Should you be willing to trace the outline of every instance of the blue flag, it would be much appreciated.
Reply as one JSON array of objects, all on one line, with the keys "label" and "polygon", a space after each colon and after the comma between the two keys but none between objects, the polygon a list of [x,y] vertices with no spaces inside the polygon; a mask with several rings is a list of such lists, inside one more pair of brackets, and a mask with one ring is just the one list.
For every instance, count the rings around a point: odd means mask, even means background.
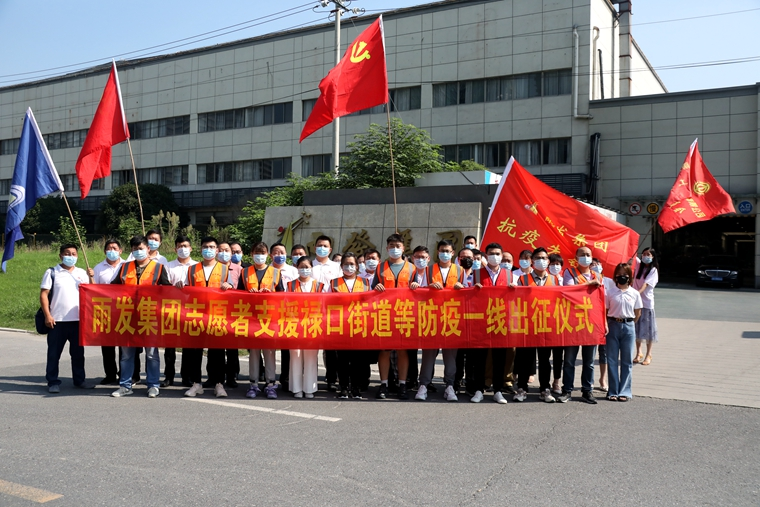
[{"label": "blue flag", "polygon": [[56,192],[63,192],[63,186],[34,117],[30,107],[26,113],[19,144],[10,191],[5,230],[5,248],[2,259],[2,271],[6,272],[6,262],[14,256],[15,242],[24,238],[20,225],[26,214],[35,204],[36,200]]}]

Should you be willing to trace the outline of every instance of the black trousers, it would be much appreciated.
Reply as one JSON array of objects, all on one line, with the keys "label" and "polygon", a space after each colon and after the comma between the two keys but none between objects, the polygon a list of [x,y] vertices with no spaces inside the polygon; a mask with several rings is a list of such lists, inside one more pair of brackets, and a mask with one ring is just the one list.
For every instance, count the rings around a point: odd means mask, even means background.
[{"label": "black trousers", "polygon": [[554,379],[561,379],[563,374],[564,355],[565,347],[552,347],[552,363],[553,369]]},{"label": "black trousers", "polygon": [[[461,384],[462,380],[464,379],[466,384],[472,385],[474,381],[473,378],[473,366],[472,357],[469,352],[476,349],[458,349],[456,359],[456,366],[455,383]],[[468,392],[475,392],[470,390],[470,387],[468,387]]]},{"label": "black trousers", "polygon": [[202,375],[202,369],[203,349],[191,349],[185,348],[183,351],[183,365],[186,364],[186,369],[187,379],[192,383],[201,383]]},{"label": "black trousers", "polygon": [[359,391],[365,382],[366,355],[360,350],[342,350],[336,351],[336,358],[339,381],[341,390],[346,389],[347,391],[350,387]]},{"label": "black trousers", "polygon": [[226,362],[225,373],[227,381],[233,380],[237,381],[237,376],[240,372],[239,352],[238,349],[226,349]]},{"label": "black trousers", "polygon": [[419,349],[413,349],[407,350],[408,360],[408,372],[406,381],[412,384],[416,384],[419,376],[419,366],[418,357]]},{"label": "black trousers", "polygon": [[285,349],[281,351],[281,364],[280,383],[286,388],[289,384],[290,354],[290,349]]},{"label": "black trousers", "polygon": [[540,388],[541,391],[551,388],[551,380],[552,368],[550,359],[552,350],[551,347],[530,347],[526,348],[517,348],[515,359],[515,371],[518,376],[518,388],[521,388],[527,392],[529,378],[535,370],[536,360],[536,356],[538,356],[538,373]]},{"label": "black trousers", "polygon": [[324,350],[325,368],[326,372],[325,379],[328,384],[335,384],[339,375],[337,361],[337,351],[331,350]]},{"label": "black trousers", "polygon": [[176,372],[175,368],[176,358],[176,348],[165,348],[164,355],[165,367],[164,371],[164,375],[167,380],[175,377]]},{"label": "black trousers", "polygon": [[485,378],[487,358],[490,349],[493,363],[492,376],[492,380],[494,389],[494,393],[503,391],[506,364],[507,348],[496,348],[492,349],[482,348],[480,349],[468,349],[467,353],[468,367],[472,367],[473,373],[472,386],[472,392],[477,391],[483,392],[488,386],[485,385]]}]

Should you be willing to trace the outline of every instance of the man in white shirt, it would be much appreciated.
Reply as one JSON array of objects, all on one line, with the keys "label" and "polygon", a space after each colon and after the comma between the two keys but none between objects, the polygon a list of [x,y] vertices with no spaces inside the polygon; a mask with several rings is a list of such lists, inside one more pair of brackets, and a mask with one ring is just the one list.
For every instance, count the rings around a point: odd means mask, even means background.
[{"label": "man in white shirt", "polygon": [[282,243],[277,242],[270,247],[270,254],[272,258],[272,266],[275,268],[280,270],[282,279],[284,285],[298,278],[298,270],[294,266],[286,264],[287,258],[287,251],[285,247]]},{"label": "man in white shirt", "polygon": [[371,282],[380,263],[380,253],[375,249],[368,249],[364,251],[365,266],[365,270],[359,274],[360,277],[365,279]]},{"label": "man in white shirt", "polygon": [[73,244],[63,244],[59,250],[60,264],[47,270],[43,276],[40,288],[40,302],[45,318],[45,325],[50,329],[47,338],[47,354],[46,377],[49,393],[56,394],[60,392],[59,365],[60,357],[67,341],[69,342],[69,351],[71,358],[73,384],[79,388],[91,388],[95,386],[85,380],[85,366],[84,347],[79,344],[79,285],[89,283],[87,274],[83,269],[75,267],[77,260],[77,247]]},{"label": "man in white shirt", "polygon": [[[124,262],[121,256],[122,252],[122,248],[119,241],[114,238],[106,240],[104,247],[105,259],[87,272],[96,284],[110,284],[118,272],[119,269]],[[116,360],[116,348],[112,346],[103,346],[101,349],[105,376],[100,383],[102,385],[118,385],[119,380],[118,367]],[[139,378],[139,366],[136,366],[137,370],[136,376]]]},{"label": "man in white shirt", "polygon": [[[328,259],[332,251],[332,241],[328,236],[322,235],[315,240],[316,257],[312,263],[312,277],[320,283],[326,286],[331,280],[342,277],[342,270],[339,264]],[[326,371],[326,379],[328,391],[335,391],[336,389],[334,385],[337,380],[337,353],[333,350],[325,350],[323,358]]]},{"label": "man in white shirt", "polygon": [[[178,254],[176,259],[165,264],[169,280],[171,284],[180,288],[187,284],[188,267],[198,263],[190,257],[192,251],[191,240],[186,236],[180,235],[175,238],[175,252]],[[160,387],[166,387],[174,385],[174,380],[176,372],[176,348],[165,348],[164,355],[165,363],[164,380],[160,383]],[[186,373],[183,360],[180,368],[181,372],[182,383],[187,387],[193,386]]]},{"label": "man in white shirt", "polygon": [[[149,254],[148,256],[150,260],[153,260],[163,265],[167,265],[168,261],[159,251],[162,240],[162,232],[156,229],[147,230],[146,236],[148,243]],[[126,261],[129,262],[135,260],[131,252]]]}]

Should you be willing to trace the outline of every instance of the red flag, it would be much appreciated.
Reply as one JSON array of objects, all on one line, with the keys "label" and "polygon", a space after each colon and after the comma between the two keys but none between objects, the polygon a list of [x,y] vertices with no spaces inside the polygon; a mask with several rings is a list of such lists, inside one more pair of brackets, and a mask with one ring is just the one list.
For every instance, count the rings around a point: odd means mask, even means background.
[{"label": "red flag", "polygon": [[658,218],[658,222],[665,233],[692,223],[709,220],[717,216],[728,213],[735,213],[735,209],[730,195],[720,186],[704,163],[698,149],[698,141],[694,140],[686,157],[678,177]]},{"label": "red flag", "polygon": [[81,192],[81,199],[85,198],[89,192],[93,180],[105,177],[111,174],[111,147],[124,141],[130,137],[122,100],[115,62],[114,62],[101,99],[75,166]]},{"label": "red flag", "polygon": [[388,84],[386,64],[383,25],[381,16],[358,36],[348,48],[340,61],[319,84],[320,94],[303,128],[299,142],[324,126],[332,122],[335,118],[388,102]]},{"label": "red flag", "polygon": [[481,244],[484,248],[490,242],[498,243],[516,258],[523,249],[533,250],[542,245],[548,252],[560,254],[568,265],[574,267],[578,265],[574,255],[579,247],[586,246],[592,250],[592,255],[601,261],[606,273],[613,273],[616,264],[628,261],[637,251],[639,235],[631,229],[602,214],[596,209],[554,189],[537,179],[521,166],[514,158],[510,158],[492,204]]}]

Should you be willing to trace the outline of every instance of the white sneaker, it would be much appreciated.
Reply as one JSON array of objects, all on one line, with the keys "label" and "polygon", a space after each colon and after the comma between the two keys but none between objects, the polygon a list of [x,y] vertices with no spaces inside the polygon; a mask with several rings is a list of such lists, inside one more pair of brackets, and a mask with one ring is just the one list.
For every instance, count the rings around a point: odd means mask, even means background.
[{"label": "white sneaker", "polygon": [[506,400],[503,395],[500,391],[496,391],[493,396],[493,400],[497,403],[502,404],[507,404],[507,400]]},{"label": "white sneaker", "polygon": [[309,399],[313,399],[314,398],[314,394],[312,393],[306,393],[304,394],[305,398]]},{"label": "white sneaker", "polygon": [[458,401],[458,398],[454,390],[453,386],[449,385],[450,386],[447,386],[444,392],[444,397],[446,401],[454,402]]},{"label": "white sneaker", "polygon": [[543,401],[547,403],[553,403],[556,401],[554,397],[549,389],[546,389],[540,393],[539,398]]},{"label": "white sneaker", "polygon": [[184,393],[184,396],[189,397],[194,397],[198,395],[202,395],[204,391],[201,383],[194,383],[193,386]]},{"label": "white sneaker", "polygon": [[527,394],[523,389],[519,388],[518,388],[513,397],[513,401],[520,402],[522,402],[526,400]]},{"label": "white sneaker", "polygon": [[227,394],[222,384],[221,383],[217,383],[214,390],[215,396],[219,398],[220,397],[227,397]]},{"label": "white sneaker", "polygon": [[294,398],[303,398],[304,394],[304,393],[300,391],[293,394]]},{"label": "white sneaker", "polygon": [[425,401],[427,398],[427,389],[425,385],[420,385],[416,394],[415,397],[416,400]]},{"label": "white sneaker", "polygon": [[147,397],[150,398],[155,398],[159,396],[159,389],[156,387],[150,387],[147,392]]},{"label": "white sneaker", "polygon": [[476,391],[470,401],[474,403],[478,403],[482,401],[483,399],[483,395],[481,391]]}]

